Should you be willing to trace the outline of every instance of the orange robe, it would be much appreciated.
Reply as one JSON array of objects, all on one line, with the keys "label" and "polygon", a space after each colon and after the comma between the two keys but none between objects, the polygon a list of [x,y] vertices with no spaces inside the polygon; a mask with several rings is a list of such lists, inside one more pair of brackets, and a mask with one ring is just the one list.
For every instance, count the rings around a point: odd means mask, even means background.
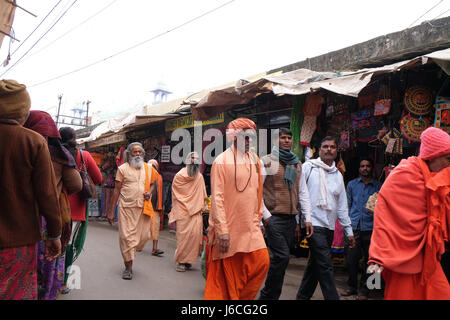
[{"label": "orange robe", "polygon": [[189,177],[186,166],[178,172],[173,179],[172,188],[172,209],[169,215],[169,223],[177,222],[176,226],[177,246],[174,259],[179,263],[188,263],[192,264],[196,262],[201,252],[202,245],[203,229],[202,211],[206,204],[207,195],[204,180],[202,174],[200,173],[193,177]]},{"label": "orange robe", "polygon": [[450,287],[440,264],[440,257],[445,251],[445,241],[449,241],[449,223],[448,219],[450,207],[450,168],[445,169],[438,173],[430,173],[428,167],[424,161],[416,157],[411,157],[402,161],[389,176],[380,191],[374,213],[374,226],[369,253],[369,264],[376,263],[384,267],[383,276],[386,282],[385,299],[406,299],[411,300],[440,299],[450,299]]},{"label": "orange robe", "polygon": [[[208,240],[211,250],[205,289],[205,299],[254,299],[264,279],[269,267],[269,256],[260,227],[260,223],[262,216],[262,177],[259,159],[255,154],[250,160],[248,152],[245,156],[241,153],[229,148],[215,159],[211,171],[211,210],[209,220]],[[229,250],[225,253],[220,253],[217,247],[218,236],[228,234],[230,238]]]},{"label": "orange robe", "polygon": [[126,262],[134,260],[136,255],[136,251],[142,250],[146,244],[151,238],[150,231],[151,217],[143,213],[144,205],[145,204],[144,197],[146,175],[148,175],[147,180],[150,180],[150,184],[154,183],[157,177],[154,167],[151,174],[147,173],[144,166],[138,170],[126,163],[119,167],[116,176],[117,181],[122,182],[122,186],[118,203],[119,243],[123,258]]}]

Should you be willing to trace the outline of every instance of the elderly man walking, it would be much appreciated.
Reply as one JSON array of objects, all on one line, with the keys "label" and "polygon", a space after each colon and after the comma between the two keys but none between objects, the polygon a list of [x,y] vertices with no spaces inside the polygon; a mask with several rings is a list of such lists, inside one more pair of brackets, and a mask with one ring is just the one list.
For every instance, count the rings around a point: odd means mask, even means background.
[{"label": "elderly man walking", "polygon": [[0,216],[0,300],[37,299],[37,244],[41,239],[41,216],[46,219],[47,237],[45,244],[45,257],[50,261],[58,257],[61,252],[61,244],[60,240],[62,229],[60,207],[54,170],[46,140],[38,133],[22,127],[28,117],[31,101],[25,86],[13,80],[0,80],[0,143],[2,150],[0,154],[0,171],[2,175],[2,182],[0,186],[0,203],[2,203],[2,212]]},{"label": "elderly man walking", "polygon": [[[134,142],[127,147],[127,162],[119,167],[116,176],[116,180],[111,211],[113,210],[118,200],[119,243],[125,266],[122,276],[123,280],[132,280],[132,267],[136,252],[142,250],[147,242],[151,238],[150,231],[151,222],[150,217],[153,210],[150,199],[154,186],[153,184],[157,178],[157,173],[155,169],[149,166],[144,160],[145,151],[140,143]],[[109,222],[113,224],[113,219],[108,217]],[[112,211],[109,217],[115,216]]]},{"label": "elderly man walking", "polygon": [[199,170],[199,158],[197,153],[193,152],[186,157],[186,167],[180,170],[175,176],[172,185],[172,209],[169,215],[169,223],[176,222],[177,248],[175,252],[176,271],[183,272],[191,268],[192,264],[196,263],[200,254],[202,246],[203,227],[202,212],[206,210],[207,205],[206,202],[207,196],[204,179]]},{"label": "elderly man walking", "polygon": [[308,160],[303,165],[302,175],[304,175],[309,191],[312,208],[312,216],[311,220],[314,228],[314,233],[308,241],[310,249],[310,257],[299,289],[297,295],[297,300],[310,300],[319,282],[321,289],[325,300],[338,300],[339,298],[334,279],[333,265],[331,255],[331,249],[336,219],[341,223],[344,232],[347,237],[351,248],[355,247],[355,241],[348,212],[347,198],[342,174],[337,169],[334,161],[337,156],[337,143],[335,138],[328,136],[321,141],[318,159]]},{"label": "elderly man walking", "polygon": [[402,160],[387,178],[380,191],[375,208],[373,233],[369,253],[369,265],[368,272],[373,272],[381,273],[385,281],[385,300],[450,300],[450,286],[440,263],[441,256],[445,251],[445,244],[450,241],[450,135],[440,129],[431,127],[425,130],[421,135],[421,142],[419,156]]},{"label": "elderly man walking", "polygon": [[256,137],[256,124],[248,118],[239,118],[229,123],[227,130],[227,140],[233,144],[215,159],[211,171],[211,210],[209,220],[208,242],[211,249],[207,274],[204,299],[212,300],[250,300],[254,299],[263,282],[269,267],[269,256],[260,227],[263,209],[262,200],[263,186],[260,160],[250,149],[250,144]]},{"label": "elderly man walking", "polygon": [[311,206],[309,198],[309,194],[304,177],[301,174],[302,166],[296,155],[290,151],[292,146],[292,132],[286,128],[279,128],[274,142],[272,153],[262,158],[264,187],[263,195],[264,207],[263,216],[268,245],[272,255],[270,259],[270,266],[264,287],[261,291],[260,299],[269,299],[278,300],[281,294],[284,279],[285,271],[289,263],[290,250],[294,243],[294,234],[299,238],[300,228],[298,215],[300,208],[305,218],[308,239],[314,233],[311,221]]}]

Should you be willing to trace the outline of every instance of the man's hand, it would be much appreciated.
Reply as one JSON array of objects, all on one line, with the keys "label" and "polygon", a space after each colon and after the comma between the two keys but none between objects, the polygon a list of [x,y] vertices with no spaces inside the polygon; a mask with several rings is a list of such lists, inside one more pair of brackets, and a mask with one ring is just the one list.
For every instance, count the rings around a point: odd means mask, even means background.
[{"label": "man's hand", "polygon": [[51,261],[57,258],[61,253],[61,243],[60,239],[56,240],[46,240],[45,243],[45,258],[49,261]]},{"label": "man's hand", "polygon": [[144,194],[144,200],[146,201],[151,199],[151,193],[147,191],[148,192],[144,192],[143,196]]},{"label": "man's hand", "polygon": [[370,274],[377,273],[381,273],[384,269],[383,267],[377,264],[371,264],[367,269],[367,273],[372,273]]},{"label": "man's hand", "polygon": [[219,235],[218,240],[219,240],[218,245],[219,243],[219,252],[221,253],[225,253],[228,251],[230,243],[230,238],[229,234],[222,234],[224,235]]},{"label": "man's hand", "polygon": [[306,230],[306,238],[310,238],[313,234],[314,232],[314,228],[311,222],[305,222]]},{"label": "man's hand", "polygon": [[348,237],[347,237],[349,244],[349,248],[354,248],[356,245],[356,241],[354,237],[355,236],[350,236]]}]

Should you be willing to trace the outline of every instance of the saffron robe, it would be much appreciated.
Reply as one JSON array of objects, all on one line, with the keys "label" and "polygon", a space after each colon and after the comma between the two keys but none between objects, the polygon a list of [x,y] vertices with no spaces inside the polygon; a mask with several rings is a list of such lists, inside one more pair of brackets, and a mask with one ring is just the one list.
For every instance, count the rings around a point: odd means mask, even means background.
[{"label": "saffron robe", "polygon": [[449,242],[449,216],[450,168],[445,169],[438,173],[430,173],[428,167],[424,161],[416,157],[411,157],[402,161],[389,176],[380,191],[374,213],[374,226],[369,253],[369,264],[376,263],[384,267],[383,276],[386,282],[385,299],[450,299],[450,287],[439,262],[441,256],[445,250],[445,241]]}]

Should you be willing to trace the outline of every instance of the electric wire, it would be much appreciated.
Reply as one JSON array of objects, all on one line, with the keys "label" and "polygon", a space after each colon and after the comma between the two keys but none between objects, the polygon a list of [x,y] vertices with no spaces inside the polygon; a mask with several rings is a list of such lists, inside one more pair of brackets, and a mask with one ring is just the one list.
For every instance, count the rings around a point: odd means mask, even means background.
[{"label": "electric wire", "polygon": [[63,0],[59,0],[56,4],[48,13],[43,19],[31,33],[23,40],[20,44],[11,54],[12,57],[20,48],[34,33],[42,24],[49,16],[54,10]]},{"label": "electric wire", "polygon": [[431,20],[435,20],[439,18],[445,14],[450,11],[450,9],[447,10],[434,18]]},{"label": "electric wire", "polygon": [[34,87],[53,81],[78,72],[86,69],[103,62],[141,46],[147,43],[163,36],[169,33],[181,28],[214,12],[236,1],[237,0],[231,0],[219,6],[189,20],[175,27],[150,38],[140,42],[132,46],[120,51],[113,54],[109,56],[86,65],[78,68],[71,71],[49,79],[47,80],[36,83],[27,87]]},{"label": "electric wire", "polygon": [[90,20],[104,11],[116,2],[118,0],[114,0],[107,5],[91,16],[80,23],[51,42],[42,48],[35,52],[27,56],[24,60],[24,61],[29,58],[43,51],[47,48],[54,44],[56,42],[75,30]]},{"label": "electric wire", "polygon": [[420,19],[424,16],[429,12],[439,5],[439,4],[443,2],[445,0],[440,0],[438,3],[431,8],[418,18],[412,23],[407,27],[409,28],[413,25]]},{"label": "electric wire", "polygon": [[34,47],[39,43],[48,32],[52,30],[52,29],[61,19],[73,6],[78,0],[74,0],[72,3],[62,14],[50,28],[33,44],[13,65],[7,70],[0,75],[0,77],[2,77],[18,64]]}]

